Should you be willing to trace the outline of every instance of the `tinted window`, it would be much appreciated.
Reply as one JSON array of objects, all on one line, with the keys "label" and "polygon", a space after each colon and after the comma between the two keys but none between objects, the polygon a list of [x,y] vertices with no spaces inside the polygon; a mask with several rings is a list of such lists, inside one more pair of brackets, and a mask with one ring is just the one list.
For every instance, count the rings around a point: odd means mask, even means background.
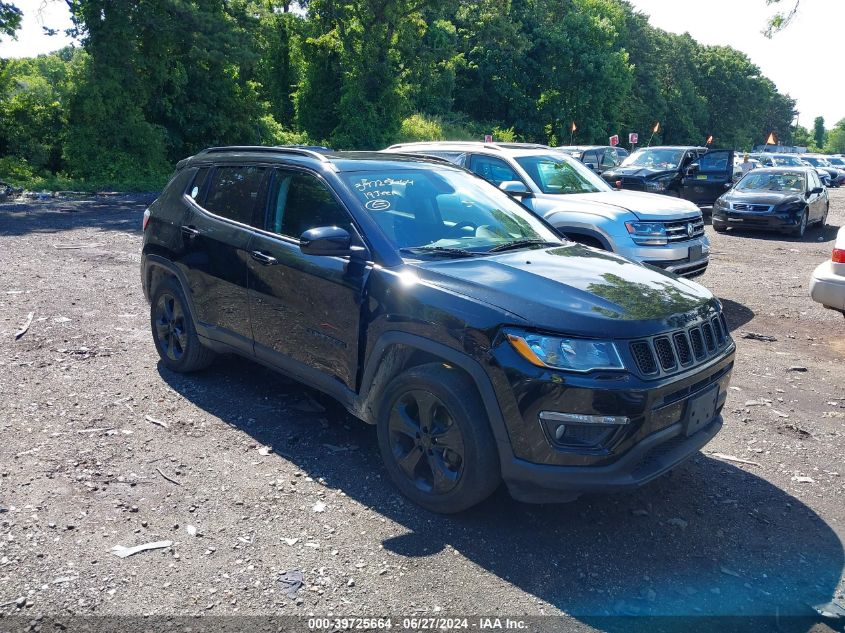
[{"label": "tinted window", "polygon": [[198,170],[188,191],[188,195],[193,199],[197,200],[202,192],[205,183],[210,169],[209,167],[203,167]]},{"label": "tinted window", "polygon": [[338,226],[351,231],[351,219],[323,182],[311,175],[291,172],[276,171],[269,200],[269,216],[268,229],[279,234],[298,239],[306,231],[312,228],[328,226]]},{"label": "tinted window", "polygon": [[814,172],[808,172],[809,180],[810,178],[810,183],[809,188],[811,189],[821,187],[821,183],[816,173]]},{"label": "tinted window", "polygon": [[503,182],[508,181],[520,181],[522,180],[510,166],[500,159],[481,155],[474,155],[472,161],[471,170],[489,182],[493,183],[497,186]]},{"label": "tinted window", "polygon": [[616,151],[617,150],[610,148],[604,150],[602,157],[601,164],[602,167],[610,167],[618,165],[619,162]]},{"label": "tinted window", "polygon": [[594,165],[598,165],[598,160],[597,153],[593,150],[584,153],[582,161],[586,164],[589,163]]},{"label": "tinted window", "polygon": [[264,167],[244,166],[242,167],[221,167],[216,169],[213,175],[210,189],[204,207],[211,212],[217,215],[246,224],[252,224],[253,211],[260,192],[260,188],[265,171]]},{"label": "tinted window", "polygon": [[426,151],[425,153],[432,156],[443,158],[459,166],[464,166],[466,159],[466,154],[463,152],[435,151]]},{"label": "tinted window", "polygon": [[713,152],[702,155],[698,160],[699,166],[701,172],[728,172],[728,162],[729,154],[726,152]]}]

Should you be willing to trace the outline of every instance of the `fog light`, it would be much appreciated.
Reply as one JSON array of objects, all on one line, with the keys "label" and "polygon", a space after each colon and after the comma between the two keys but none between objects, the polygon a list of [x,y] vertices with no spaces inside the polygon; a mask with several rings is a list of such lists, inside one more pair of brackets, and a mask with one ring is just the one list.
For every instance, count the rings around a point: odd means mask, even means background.
[{"label": "fog light", "polygon": [[615,426],[626,425],[630,423],[630,418],[623,416],[615,416],[593,415],[580,414],[545,411],[540,411],[539,418],[545,422],[551,422],[576,424]]}]

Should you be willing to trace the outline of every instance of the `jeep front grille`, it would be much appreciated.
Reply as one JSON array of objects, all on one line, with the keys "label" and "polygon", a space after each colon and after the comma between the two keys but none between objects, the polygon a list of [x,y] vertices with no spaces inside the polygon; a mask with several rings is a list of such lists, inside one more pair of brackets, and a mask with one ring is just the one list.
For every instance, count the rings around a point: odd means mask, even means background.
[{"label": "jeep front grille", "polygon": [[723,351],[732,341],[723,315],[720,314],[708,320],[685,329],[641,340],[630,342],[630,352],[637,369],[642,375],[650,377],[670,374],[706,361]]}]

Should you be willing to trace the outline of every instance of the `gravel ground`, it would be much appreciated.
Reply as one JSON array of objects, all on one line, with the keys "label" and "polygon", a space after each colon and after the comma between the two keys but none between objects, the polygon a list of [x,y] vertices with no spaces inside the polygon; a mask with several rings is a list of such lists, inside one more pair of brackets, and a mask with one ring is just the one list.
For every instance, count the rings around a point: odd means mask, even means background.
[{"label": "gravel ground", "polygon": [[[669,475],[632,494],[585,497],[567,505],[530,506],[512,501],[502,489],[478,508],[453,518],[432,515],[404,501],[390,484],[378,458],[374,432],[322,396],[250,362],[225,356],[200,375],[176,376],[158,365],[139,282],[141,199],[124,197],[0,204],[0,572],[0,615],[272,615],[566,615],[568,628],[622,630],[624,619],[600,620],[603,614],[811,615],[810,605],[834,601],[845,606],[842,539],[845,525],[845,319],[814,304],[806,294],[810,272],[829,255],[835,231],[845,220],[845,190],[833,190],[828,229],[811,228],[803,240],[767,234],[707,231],[714,246],[710,269],[700,280],[722,299],[739,350],[722,433],[700,454]],[[119,559],[112,547],[171,541],[163,548]],[[292,597],[286,596],[280,575],[301,570],[305,585]],[[33,312],[31,327],[17,342],[14,334]],[[776,338],[771,342],[742,338],[748,331]],[[843,620],[827,622],[840,631]]]}]

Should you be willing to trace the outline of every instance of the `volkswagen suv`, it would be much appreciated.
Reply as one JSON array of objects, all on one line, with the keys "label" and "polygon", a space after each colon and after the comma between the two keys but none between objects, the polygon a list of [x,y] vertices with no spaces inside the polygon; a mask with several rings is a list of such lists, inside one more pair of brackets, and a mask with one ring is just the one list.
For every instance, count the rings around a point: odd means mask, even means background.
[{"label": "volkswagen suv", "polygon": [[697,206],[687,201],[644,193],[616,190],[578,160],[561,151],[542,145],[512,143],[427,142],[392,145],[385,152],[414,153],[438,156],[466,168],[506,191],[548,222],[569,239],[653,265],[686,277],[704,274],[709,262],[710,243],[705,234],[702,213]]},{"label": "volkswagen suv", "polygon": [[208,149],[180,162],[167,188],[144,214],[141,280],[149,304],[152,337],[164,368],[182,373],[203,369],[220,353],[234,353],[256,360],[336,399],[359,419],[374,425],[387,473],[400,491],[419,505],[437,512],[458,512],[483,500],[504,481],[514,498],[538,502],[571,500],[586,491],[621,490],[644,484],[679,464],[711,440],[720,428],[735,350],[719,303],[703,286],[613,254],[561,239],[551,226],[492,185],[462,169],[436,159],[378,153],[332,153],[299,148],[229,147]]}]

